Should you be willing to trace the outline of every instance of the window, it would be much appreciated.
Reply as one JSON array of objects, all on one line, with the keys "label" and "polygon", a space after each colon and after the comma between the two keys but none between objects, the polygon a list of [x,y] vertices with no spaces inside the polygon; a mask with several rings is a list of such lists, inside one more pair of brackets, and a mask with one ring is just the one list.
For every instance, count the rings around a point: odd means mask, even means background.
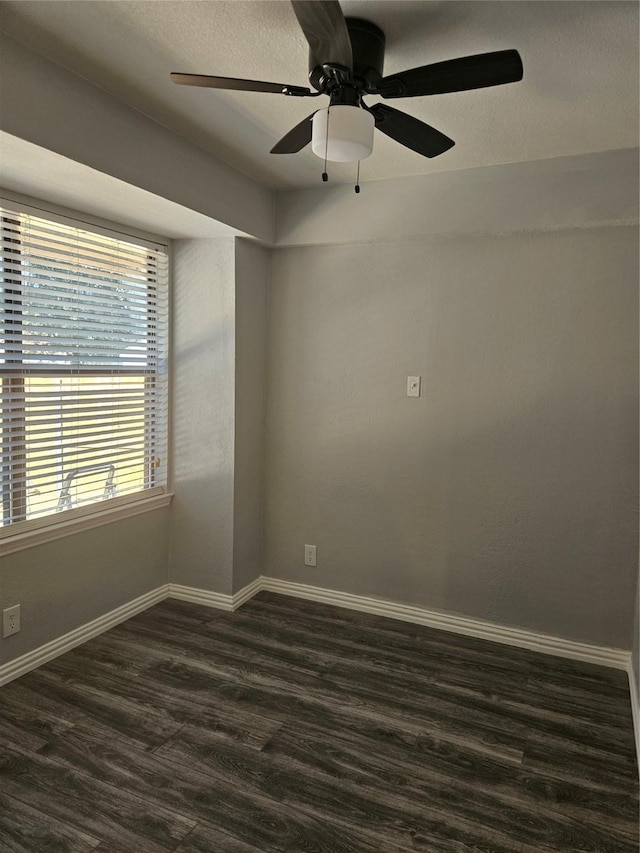
[{"label": "window", "polygon": [[3,205],[0,209],[2,240],[0,291],[2,318],[0,328],[0,397],[2,408],[1,500],[3,533],[22,521],[28,526],[60,520],[59,514],[104,501],[119,502],[161,492],[167,481],[167,313],[168,267],[166,247],[142,242],[63,218]]}]

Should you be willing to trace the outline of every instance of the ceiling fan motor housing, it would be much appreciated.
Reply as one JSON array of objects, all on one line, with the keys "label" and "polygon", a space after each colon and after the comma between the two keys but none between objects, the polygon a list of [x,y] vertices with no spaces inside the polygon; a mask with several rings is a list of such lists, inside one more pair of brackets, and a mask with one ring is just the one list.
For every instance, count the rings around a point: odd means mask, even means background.
[{"label": "ceiling fan motor housing", "polygon": [[[346,17],[346,24],[351,42],[353,55],[353,72],[355,81],[363,93],[376,89],[377,85],[382,78],[383,74],[385,43],[385,37],[383,31],[373,23],[361,19]],[[309,55],[309,82],[317,91],[326,92],[332,88],[333,82],[310,50]]]}]

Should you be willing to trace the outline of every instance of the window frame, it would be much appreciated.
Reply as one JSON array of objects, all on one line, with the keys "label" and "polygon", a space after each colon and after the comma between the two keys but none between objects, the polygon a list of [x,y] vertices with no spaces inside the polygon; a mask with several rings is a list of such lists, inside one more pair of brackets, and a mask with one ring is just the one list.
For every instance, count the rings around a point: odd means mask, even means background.
[{"label": "window frame", "polygon": [[[166,475],[164,483],[150,486],[141,490],[30,519],[23,519],[0,526],[0,556],[34,546],[85,530],[97,527],[169,505],[172,495],[170,488],[171,461],[171,374],[167,367],[167,388],[165,399],[166,410],[163,415],[167,425],[166,444]],[[28,214],[117,239],[133,242],[140,246],[164,253],[167,257],[167,293],[166,364],[170,364],[171,340],[171,241],[162,237],[55,205],[2,190],[0,194],[0,205],[7,205],[13,212]],[[24,371],[20,370],[18,376],[12,376],[5,370],[0,378],[3,388],[5,382],[24,381]],[[139,370],[136,375],[147,375],[146,381],[156,382],[158,372]],[[66,370],[61,366],[56,375],[78,375],[72,368]],[[119,372],[107,371],[112,375],[133,375],[132,371],[124,368]],[[146,446],[144,465],[154,466]],[[25,430],[27,421],[23,419],[15,428]],[[30,375],[37,375],[37,368],[26,371]]]}]

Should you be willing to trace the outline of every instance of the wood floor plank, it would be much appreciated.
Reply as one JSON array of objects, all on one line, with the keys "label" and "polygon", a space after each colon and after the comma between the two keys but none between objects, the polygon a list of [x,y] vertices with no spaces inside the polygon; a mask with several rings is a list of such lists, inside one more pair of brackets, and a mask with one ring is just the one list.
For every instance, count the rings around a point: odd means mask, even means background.
[{"label": "wood floor plank", "polygon": [[428,692],[428,702],[419,691],[401,693],[387,690],[377,679],[365,678],[354,679],[349,672],[344,673],[341,666],[329,669],[323,680],[335,689],[348,693],[365,707],[410,721],[424,730],[455,734],[469,734],[487,743],[498,743],[505,735],[509,736],[517,751],[521,753],[526,730],[521,721],[506,713],[498,703],[460,700],[457,696],[455,701],[444,691],[440,691],[433,684]]},{"label": "wood floor plank", "polygon": [[348,644],[356,650],[360,647],[370,649],[380,657],[388,653],[399,656],[400,661],[417,660],[420,667],[433,663],[436,667],[449,662],[463,661],[467,664],[473,662],[484,665],[493,664],[510,673],[528,671],[528,658],[519,648],[515,655],[509,647],[499,647],[505,651],[497,655],[495,643],[388,618],[270,593],[262,593],[246,604],[240,613],[259,623],[260,619],[274,626],[283,626],[286,630],[307,632],[311,638],[325,637],[331,642]]},{"label": "wood floor plank", "polygon": [[581,750],[572,743],[558,746],[557,739],[536,732],[531,734],[527,740],[523,758],[523,766],[532,772],[536,772],[553,779],[572,782],[579,780],[582,785],[597,790],[632,795],[637,791],[638,781],[635,763],[631,757],[625,766],[616,765],[610,752],[605,758],[601,757],[602,750],[598,749],[591,752],[586,749]]},{"label": "wood floor plank", "polygon": [[60,676],[52,666],[42,668],[24,676],[24,683],[33,691],[46,693],[61,704],[66,704],[74,721],[94,720],[104,729],[105,733],[128,739],[144,748],[151,748],[163,742],[181,726],[166,714],[150,707],[120,696],[116,697],[106,688],[101,689],[83,684],[80,675]]},{"label": "wood floor plank", "polygon": [[5,717],[0,719],[0,730],[2,734],[2,743],[7,744],[11,744],[26,749],[37,750],[47,743],[47,739],[29,730],[13,724]]},{"label": "wood floor plank", "polygon": [[549,674],[554,678],[561,673],[566,681],[594,685],[596,689],[605,686],[611,692],[615,692],[628,698],[628,684],[625,672],[589,663],[559,658],[524,649],[380,616],[375,616],[328,605],[273,593],[262,592],[243,606],[239,613],[248,616],[257,614],[274,623],[298,628],[305,625],[318,636],[331,635],[341,631],[356,642],[365,638],[374,646],[378,643],[383,649],[396,647],[409,655],[417,651],[423,659],[432,658],[435,663],[444,664],[457,662],[466,667],[476,664],[483,670],[493,666],[505,672],[522,672],[543,677]]},{"label": "wood floor plank", "polygon": [[[519,832],[521,843],[533,838],[537,841],[545,841],[550,837],[563,838],[567,833],[577,835],[576,827],[589,826],[590,838],[614,836],[621,843],[633,842],[637,835],[637,813],[627,796],[605,795],[570,785],[538,785],[534,777],[518,768],[497,764],[488,760],[470,760],[468,753],[432,749],[428,754],[418,747],[413,752],[394,750],[372,752],[356,738],[346,738],[340,733],[327,745],[322,731],[299,726],[294,730],[286,727],[279,731],[265,749],[302,769],[303,775],[317,769],[329,778],[334,777],[383,792],[389,788],[396,790],[409,802],[437,804],[456,821],[463,815],[470,822],[482,826],[490,814],[491,826],[502,825],[505,831]],[[174,738],[162,748],[170,752]],[[599,811],[607,815],[598,822]],[[177,737],[181,740],[187,735],[181,732]]]},{"label": "wood floor plank", "polygon": [[29,691],[25,690],[21,682],[15,681],[0,688],[0,731],[7,731],[5,725],[10,725],[45,742],[57,733],[70,727],[73,723],[60,715],[52,713],[44,708],[32,706]]},{"label": "wood floor plank", "polygon": [[[209,774],[221,785],[232,777],[244,784],[256,786],[260,792],[274,791],[280,801],[293,807],[295,811],[374,833],[388,847],[408,847],[418,850],[425,850],[425,842],[419,842],[420,838],[436,840],[443,851],[452,850],[469,836],[478,840],[477,827],[469,828],[464,814],[458,813],[453,821],[447,822],[447,811],[428,799],[408,798],[389,785],[366,786],[361,778],[356,784],[345,777],[331,777],[317,768],[314,761],[302,765],[271,751],[249,755],[240,753],[235,745],[214,739],[203,729],[187,726],[156,752],[168,760],[197,768],[204,774]],[[494,827],[488,827],[482,830],[486,841],[490,841],[498,852],[511,850],[509,838]]]},{"label": "wood floor plank", "polygon": [[161,853],[174,848],[195,825],[196,821],[157,805],[152,806],[143,799],[128,794],[91,776],[79,773],[36,753],[10,748],[0,747],[0,787],[5,794],[85,833],[100,840],[104,839],[139,853]]},{"label": "wood floor plank", "polygon": [[[142,668],[142,663],[130,655],[125,656],[121,655],[121,648],[115,648],[111,640],[111,632],[108,632],[90,640],[66,653],[63,657],[68,668],[72,668],[75,664],[78,670],[83,670],[89,661],[105,669],[109,669],[123,675],[136,676]],[[50,663],[54,666],[59,659],[55,657]]]},{"label": "wood floor plank", "polygon": [[[495,798],[495,807],[502,809],[503,804],[521,803],[533,813],[555,813],[562,810],[571,818],[581,821],[595,819],[602,812],[601,827],[609,827],[614,820],[623,834],[634,837],[637,816],[636,801],[625,792],[598,791],[572,783],[555,783],[549,777],[539,777],[519,767],[497,762],[488,757],[479,757],[463,747],[453,748],[448,744],[419,740],[411,747],[377,743],[354,732],[333,730],[330,742],[322,728],[298,722],[295,728],[284,726],[265,747],[265,752],[284,756],[300,765],[310,764],[329,776],[369,785],[391,785],[399,789],[432,786],[427,799],[439,799],[441,792],[447,792],[446,796],[459,795],[461,800]],[[184,736],[182,732],[163,746],[165,752],[171,751],[173,744]]]},{"label": "wood floor plank", "polygon": [[0,792],[0,849],[5,853],[90,853],[99,845],[99,840],[43,813],[20,801]]},{"label": "wood floor plank", "polygon": [[[112,700],[117,702],[119,698],[128,704],[135,702],[137,709],[151,709],[162,714],[162,718],[166,726],[158,731],[158,741],[148,745],[151,750],[159,745],[182,726],[190,723],[204,726],[219,737],[226,737],[259,750],[282,724],[283,718],[255,714],[237,707],[221,707],[214,697],[200,696],[200,701],[194,702],[192,696],[173,691],[163,691],[147,679],[129,675],[118,675],[109,669],[105,670],[91,659],[79,671],[74,661],[70,667],[64,656],[51,663],[49,670],[64,678],[73,677],[77,683],[88,688],[107,690]],[[120,733],[113,732],[121,740]],[[127,731],[124,737],[129,740]]]},{"label": "wood floor plank", "polygon": [[211,824],[200,822],[176,849],[175,853],[264,853],[261,849],[231,836]]},{"label": "wood floor plank", "polygon": [[391,672],[426,672],[428,668],[428,655],[407,641],[401,641],[393,634],[390,639],[364,630],[358,625],[348,625],[340,622],[337,628],[331,622],[327,628],[326,620],[311,619],[295,614],[282,617],[280,610],[275,614],[269,612],[245,613],[238,611],[231,619],[219,620],[206,627],[213,636],[230,638],[240,642],[249,642],[268,647],[270,652],[275,651],[276,660],[284,657],[288,651],[311,656],[322,662],[327,659],[334,662],[348,658],[364,665],[368,662]]},{"label": "wood floor plank", "polygon": [[[623,790],[633,794],[637,789],[637,767],[634,752],[619,754],[610,750],[588,742],[570,740],[565,737],[559,737],[543,732],[533,730],[528,733],[525,749],[529,764],[537,751],[541,759],[545,755],[549,760],[549,767],[558,771],[576,768],[572,775],[580,777],[583,784],[592,785],[593,775],[602,782],[604,776],[604,789],[609,790]],[[582,770],[575,766],[580,765]]]},{"label": "wood floor plank", "polygon": [[[12,707],[19,716],[21,707],[25,718],[29,717],[33,719],[46,721],[50,726],[50,733],[72,726],[76,720],[86,718],[85,714],[77,702],[70,703],[59,700],[53,697],[46,691],[39,690],[36,684],[31,689],[27,684],[27,676],[24,676],[1,687],[1,703],[2,708]],[[39,671],[45,671],[42,666]]]},{"label": "wood floor plank", "polygon": [[322,819],[302,814],[283,803],[278,791],[276,773],[268,776],[273,785],[261,786],[258,772],[243,772],[241,768],[253,768],[257,751],[226,741],[228,749],[221,749],[224,756],[233,756],[228,762],[215,766],[194,761],[181,763],[157,753],[133,752],[119,742],[105,743],[86,727],[74,727],[51,742],[44,750],[49,761],[83,778],[99,779],[101,783],[145,801],[149,808],[166,807],[189,818],[195,824],[204,821],[219,827],[222,832],[265,851],[289,850],[293,844],[303,851],[313,838],[317,851],[359,851],[367,853],[378,850],[377,840],[349,827],[342,827],[340,832],[324,825]]},{"label": "wood floor plank", "polygon": [[510,753],[521,757],[524,740],[524,728],[501,714],[495,714],[492,710],[468,708],[461,718],[458,706],[446,697],[431,697],[429,703],[416,702],[412,694],[399,699],[396,691],[386,690],[382,697],[375,679],[369,678],[366,688],[333,668],[321,677],[286,677],[279,670],[270,675],[257,668],[238,669],[214,655],[211,660],[200,656],[196,659],[185,657],[181,652],[170,659],[147,649],[140,652],[157,658],[144,672],[146,677],[156,680],[168,690],[181,690],[190,695],[195,703],[203,696],[217,695],[222,701],[226,698],[277,717],[284,715],[301,715],[305,717],[323,715],[336,709],[383,722],[401,715],[404,726],[412,726],[418,733],[434,727],[454,737],[470,733],[488,748],[499,747],[502,742]]},{"label": "wood floor plank", "polygon": [[589,742],[619,753],[627,754],[633,744],[629,728],[592,718],[579,706],[564,701],[551,701],[527,688],[513,691],[511,695],[506,692],[486,695],[478,691],[437,681],[431,691],[432,698],[445,696],[451,701],[454,695],[459,703],[470,713],[491,712],[496,720],[505,719],[505,725],[515,727],[519,732],[541,731],[560,736],[572,741]]},{"label": "wood floor plank", "polygon": [[[213,656],[222,665],[227,664],[234,669],[252,671],[258,670],[266,674],[281,675],[288,672],[294,672],[302,677],[315,678],[324,668],[324,662],[319,661],[309,654],[302,654],[290,646],[278,658],[258,647],[253,647],[241,641],[225,642],[219,631],[220,623],[215,622],[205,634],[187,630],[180,631],[180,652],[192,660],[211,660]],[[145,642],[150,632],[149,626],[125,625],[119,627],[118,635],[140,640]],[[157,648],[165,648],[170,653],[176,653],[175,638],[165,634],[158,636],[157,632],[151,631]]]},{"label": "wood floor plank", "polygon": [[263,592],[233,614],[169,599],[1,689],[0,696],[0,791],[15,808],[0,810],[0,849],[33,837],[36,853],[54,850],[90,853],[390,853],[638,853],[638,779],[626,674],[381,617]]},{"label": "wood floor plank", "polygon": [[[232,622],[249,636],[265,637],[279,644],[281,648],[293,647],[336,660],[348,659],[359,663],[364,662],[398,672],[436,672],[441,662],[429,649],[413,645],[405,638],[376,636],[375,632],[362,630],[361,625],[348,625],[343,622],[326,624],[326,620],[303,619],[297,613],[283,618],[279,612],[276,617],[268,611],[245,613],[239,610]],[[211,631],[219,630],[218,625],[211,625]]]}]

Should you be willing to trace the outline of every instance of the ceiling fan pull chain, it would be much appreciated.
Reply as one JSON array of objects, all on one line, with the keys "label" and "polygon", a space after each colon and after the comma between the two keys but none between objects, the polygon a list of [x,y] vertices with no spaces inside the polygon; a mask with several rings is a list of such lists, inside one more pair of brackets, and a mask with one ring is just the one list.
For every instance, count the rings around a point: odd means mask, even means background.
[{"label": "ceiling fan pull chain", "polygon": [[358,160],[357,165],[357,175],[355,189],[355,193],[358,194],[360,193],[360,186],[359,182],[360,172],[360,160]]},{"label": "ceiling fan pull chain", "polygon": [[328,141],[329,130],[330,110],[330,106],[327,109],[327,118],[325,140],[324,171],[322,175],[322,180],[327,183],[328,180],[327,165]]}]

